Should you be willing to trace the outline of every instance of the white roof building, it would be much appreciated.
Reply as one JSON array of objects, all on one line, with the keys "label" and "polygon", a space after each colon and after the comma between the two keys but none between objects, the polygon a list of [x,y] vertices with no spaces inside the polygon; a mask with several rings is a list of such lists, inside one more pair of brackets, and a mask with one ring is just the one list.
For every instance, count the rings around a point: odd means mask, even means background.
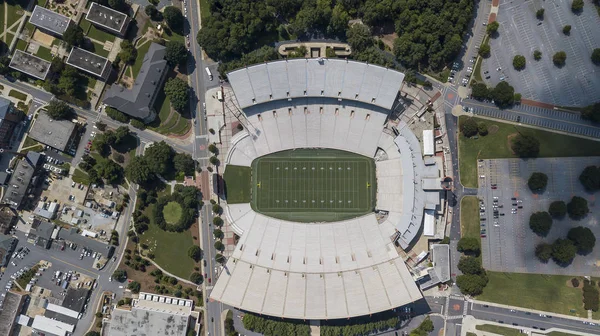
[{"label": "white roof building", "polygon": [[35,315],[33,323],[31,327],[35,330],[39,332],[59,336],[65,336],[69,333],[72,333],[76,326],[69,324],[51,319],[41,315]]}]

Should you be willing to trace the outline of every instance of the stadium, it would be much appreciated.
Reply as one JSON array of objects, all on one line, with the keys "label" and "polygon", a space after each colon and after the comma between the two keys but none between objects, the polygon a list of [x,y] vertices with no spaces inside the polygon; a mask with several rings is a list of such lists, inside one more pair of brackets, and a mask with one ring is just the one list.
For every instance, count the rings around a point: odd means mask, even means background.
[{"label": "stadium", "polygon": [[397,101],[404,77],[402,73],[374,65],[346,60],[317,58],[276,61],[247,67],[228,74],[239,119],[245,128],[233,136],[226,156],[224,178],[228,196],[223,215],[240,238],[209,297],[242,310],[278,317],[315,320],[334,319],[367,315],[392,309],[422,299],[422,294],[405,262],[406,253],[423,232],[427,216],[440,208],[441,177],[437,162],[423,157],[422,145],[406,123],[400,121],[390,128],[390,115]]}]

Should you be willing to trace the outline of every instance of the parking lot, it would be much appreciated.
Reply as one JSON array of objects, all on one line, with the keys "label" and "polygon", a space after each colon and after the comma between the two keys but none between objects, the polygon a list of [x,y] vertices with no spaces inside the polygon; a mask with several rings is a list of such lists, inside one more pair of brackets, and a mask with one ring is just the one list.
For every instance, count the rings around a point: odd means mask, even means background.
[{"label": "parking lot", "polygon": [[[509,0],[500,0],[498,19],[500,24],[497,37],[490,40],[491,56],[483,62],[482,71],[489,71],[490,78],[487,83],[495,87],[503,77],[525,98],[561,106],[584,106],[594,103],[600,95],[600,78],[597,74],[597,68],[590,60],[592,49],[600,47],[600,34],[594,33],[600,26],[600,19],[592,2],[586,2],[582,13],[577,15],[571,12],[571,0],[544,1],[540,0],[521,2]],[[552,61],[552,56],[560,50],[567,53],[566,65],[561,68],[556,67]],[[526,68],[517,72],[511,63],[515,55],[524,55],[527,61]],[[545,9],[544,20],[536,19],[536,11],[541,8]],[[533,57],[533,50],[542,51],[542,59],[536,62]],[[562,30],[565,25],[571,25],[572,29],[569,36],[563,34]]]},{"label": "parking lot", "polygon": [[[600,204],[596,204],[594,195],[585,192],[578,179],[581,172],[587,165],[600,165],[600,157],[590,157],[588,158],[545,158],[524,160],[520,159],[502,159],[480,160],[478,164],[479,185],[478,196],[481,200],[480,207],[481,217],[483,266],[490,271],[552,274],[600,276],[600,255],[597,250],[585,256],[577,255],[571,265],[562,267],[551,261],[546,264],[540,262],[535,256],[535,246],[542,242],[552,243],[559,238],[565,238],[570,228],[578,226],[588,227],[600,238],[599,218],[595,215],[600,209]],[[551,201],[562,200],[568,203],[574,195],[587,198],[591,214],[579,221],[570,220],[568,216],[560,220],[554,220],[552,228],[547,237],[540,237],[533,233],[529,227],[529,218],[532,213],[540,211],[547,211]],[[527,181],[532,172],[542,172],[548,176],[548,186],[542,194],[534,195],[527,186]],[[498,215],[494,215],[494,210],[498,210]]]}]

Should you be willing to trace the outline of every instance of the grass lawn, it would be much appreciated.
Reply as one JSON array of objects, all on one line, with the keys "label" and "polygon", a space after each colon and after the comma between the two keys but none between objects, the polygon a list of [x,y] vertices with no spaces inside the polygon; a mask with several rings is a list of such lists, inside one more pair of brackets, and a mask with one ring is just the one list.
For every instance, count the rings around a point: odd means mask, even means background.
[{"label": "grass lawn", "polygon": [[251,199],[251,168],[249,167],[231,165],[227,165],[223,177],[225,181],[227,201],[228,204],[245,203],[249,203]]},{"label": "grass lawn", "polygon": [[[185,37],[174,31],[170,29],[165,29],[165,34],[162,36],[167,40],[174,41],[178,41],[184,43],[185,43]],[[167,25],[166,24],[162,26],[166,28]]]},{"label": "grass lawn", "polygon": [[201,17],[202,22],[210,16],[210,6],[208,0],[200,0],[199,3],[200,5]]},{"label": "grass lawn", "polygon": [[474,69],[474,73],[473,76],[475,80],[479,83],[483,83],[483,79],[481,75],[481,69],[483,58],[479,57],[477,58],[477,62]]},{"label": "grass lawn", "polygon": [[183,116],[181,116],[177,119],[177,123],[170,128],[168,132],[170,134],[183,135],[187,133],[191,127],[191,120]]},{"label": "grass lawn", "polygon": [[507,327],[488,324],[483,324],[485,325],[477,325],[476,328],[477,330],[495,333],[495,334],[507,336],[520,336],[521,334],[519,329],[516,329]]},{"label": "grass lawn", "polygon": [[461,211],[460,217],[462,237],[471,237],[480,239],[480,228],[479,213],[478,198],[475,196],[466,196],[462,199],[460,207]]},{"label": "grass lawn", "polygon": [[13,97],[20,100],[26,100],[27,96],[27,95],[19,91],[15,90],[11,90],[9,93],[9,96]]},{"label": "grass lawn", "polygon": [[182,278],[188,279],[193,270],[195,263],[187,254],[188,249],[194,244],[190,229],[183,232],[170,232],[161,230],[153,221],[152,216],[153,204],[145,210],[146,215],[150,218],[151,222],[148,229],[141,237],[141,242],[147,244],[149,248],[155,255],[154,261],[167,271]]},{"label": "grass lawn", "polygon": [[17,50],[26,51],[27,47],[27,42],[23,40],[19,39],[16,44],[16,48]]},{"label": "grass lawn", "polygon": [[182,212],[182,208],[180,204],[178,202],[172,201],[166,204],[163,209],[163,215],[165,219],[165,221],[169,224],[175,224],[180,220]]},{"label": "grass lawn", "polygon": [[549,333],[545,334],[548,336],[578,336],[578,335],[567,333],[557,331],[554,331]]},{"label": "grass lawn", "polygon": [[37,56],[48,61],[52,61],[53,55],[52,57],[51,50],[45,47],[41,46],[39,46],[38,52],[36,53],[36,57]]},{"label": "grass lawn", "polygon": [[[86,34],[89,38],[97,40],[101,42],[110,41],[114,41],[115,39],[114,35],[108,33],[98,29],[88,21],[86,19],[82,19],[82,23],[89,27]],[[83,23],[86,22],[88,23]]]},{"label": "grass lawn", "polygon": [[[534,136],[541,140],[539,157],[567,157],[590,156],[600,156],[600,147],[599,142],[565,135],[542,130],[514,125],[485,119],[475,118],[476,122],[483,122],[488,126],[489,134],[483,137],[481,136],[477,139],[464,137],[459,134],[459,162],[460,178],[461,182],[465,187],[476,188],[478,184],[477,173],[477,159],[504,158],[516,158],[509,147],[508,137],[517,134],[517,129],[521,134]],[[460,116],[459,122],[466,120],[467,116]]]},{"label": "grass lawn", "polygon": [[28,36],[32,37],[35,27],[35,26],[28,21],[27,21],[24,28],[28,31]]},{"label": "grass lawn", "polygon": [[134,78],[137,77],[138,74],[141,68],[144,57],[148,51],[151,43],[149,41],[144,44],[138,48],[136,46],[137,52],[137,56],[135,62],[132,66],[132,70]]},{"label": "grass lawn", "polygon": [[24,148],[36,145],[38,144],[38,142],[29,137],[26,137],[26,138],[23,145]]},{"label": "grass lawn", "polygon": [[95,42],[91,42],[93,43],[94,50],[93,52],[98,55],[104,57],[108,57],[110,51],[105,50],[103,49],[103,45]]},{"label": "grass lawn", "polygon": [[487,271],[489,281],[482,294],[476,298],[480,300],[550,312],[582,317],[587,317],[587,312],[583,309],[582,294],[582,289],[570,287],[571,276],[515,273],[504,273]]},{"label": "grass lawn", "polygon": [[85,184],[85,185],[89,184],[89,181],[87,173],[77,168],[74,172],[72,176],[72,180],[77,183]]},{"label": "grass lawn", "polygon": [[[23,11],[25,7],[27,7],[29,1],[23,0],[18,0],[20,1],[9,2],[11,3],[7,2],[7,8],[8,6],[7,15],[7,28],[8,28],[24,16],[24,12],[19,13],[19,11]],[[13,30],[11,31],[16,31],[16,26]]]}]

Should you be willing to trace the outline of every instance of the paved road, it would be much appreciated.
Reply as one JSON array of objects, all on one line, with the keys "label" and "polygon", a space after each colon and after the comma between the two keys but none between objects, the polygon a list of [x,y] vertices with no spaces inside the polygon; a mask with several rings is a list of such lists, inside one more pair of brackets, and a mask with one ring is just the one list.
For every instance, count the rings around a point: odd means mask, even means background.
[{"label": "paved road", "polygon": [[539,127],[596,138],[600,138],[600,125],[581,118],[578,113],[573,113],[557,110],[531,106],[527,105],[518,105],[508,109],[500,109],[492,104],[469,99],[464,99],[462,105],[472,108],[475,115],[479,115],[516,122]]}]

